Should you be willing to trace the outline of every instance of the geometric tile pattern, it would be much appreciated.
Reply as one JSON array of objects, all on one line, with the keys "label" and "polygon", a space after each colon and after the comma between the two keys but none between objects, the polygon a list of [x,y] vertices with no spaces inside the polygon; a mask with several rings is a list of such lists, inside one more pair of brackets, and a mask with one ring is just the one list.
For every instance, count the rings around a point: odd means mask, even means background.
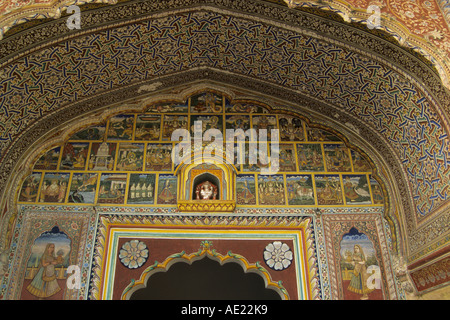
[{"label": "geometric tile pattern", "polygon": [[450,178],[449,139],[443,124],[427,96],[400,74],[374,60],[328,42],[262,23],[212,12],[196,11],[172,15],[79,37],[42,50],[20,59],[0,70],[0,84],[4,89],[0,96],[0,158],[28,124],[70,102],[136,81],[198,67],[207,66],[257,78],[307,92],[314,97],[337,106],[366,121],[367,125],[381,133],[392,145],[403,164],[410,183],[418,216],[424,216],[440,206],[449,198],[448,182]]},{"label": "geometric tile pattern", "polygon": [[[444,81],[448,87],[449,64],[444,58],[450,54],[449,33],[450,11],[447,0],[423,0],[419,1],[393,0],[371,2],[367,0],[352,0],[336,2],[330,1],[269,0],[267,1],[294,8],[299,6],[320,8],[338,13],[348,21],[366,21],[369,15],[367,8],[371,5],[375,4],[379,7],[382,18],[380,27],[394,37],[404,46],[412,48],[427,57],[439,70]],[[78,1],[62,0],[58,1],[52,0],[5,0],[0,3],[0,26],[0,38],[12,27],[31,20],[59,16],[68,5],[75,4],[79,5],[92,3],[97,1],[89,0]],[[118,0],[103,0],[102,3],[116,4]]]},{"label": "geometric tile pattern", "polygon": [[439,70],[443,82],[448,88],[449,82],[448,76],[450,67],[446,58],[450,55],[450,10],[448,5],[448,1],[442,0],[431,1],[425,0],[412,1],[398,0],[384,0],[380,1],[362,0],[354,0],[340,1],[337,3],[333,1],[315,1],[285,0],[289,7],[293,8],[302,7],[311,7],[320,8],[324,10],[330,10],[337,13],[347,21],[356,21],[366,23],[370,15],[375,13],[368,8],[372,5],[376,5],[380,12],[380,24],[377,28],[385,31],[394,37],[402,46],[410,48],[422,54],[430,60]]}]

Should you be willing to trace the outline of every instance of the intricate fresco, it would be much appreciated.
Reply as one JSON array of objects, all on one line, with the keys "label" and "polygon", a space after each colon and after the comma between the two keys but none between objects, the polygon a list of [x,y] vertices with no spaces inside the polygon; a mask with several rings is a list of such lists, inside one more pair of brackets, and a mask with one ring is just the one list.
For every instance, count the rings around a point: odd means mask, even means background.
[{"label": "intricate fresco", "polygon": [[48,151],[37,160],[33,168],[40,170],[56,170],[58,167],[59,160],[61,147],[57,147],[53,149]]},{"label": "intricate fresco", "polygon": [[380,278],[376,278],[380,273],[379,264],[377,260],[373,245],[365,233],[359,233],[356,228],[351,228],[348,233],[343,235],[340,245],[340,261],[344,298],[346,300],[379,300],[383,298],[381,288],[379,285]]},{"label": "intricate fresco", "polygon": [[[228,129],[236,133],[232,138],[234,154],[229,155],[237,170],[236,192],[238,206],[321,206],[384,205],[382,190],[375,179],[371,177],[372,170],[365,157],[355,150],[349,148],[333,133],[307,125],[298,117],[284,114],[266,115],[266,107],[255,104],[245,106],[254,112],[250,115],[240,112],[244,106],[240,102],[230,103],[227,98],[217,93],[204,92],[187,99],[186,103],[155,103],[147,107],[147,113],[131,113],[117,114],[107,119],[107,126],[93,125],[70,135],[69,139],[61,145],[43,151],[33,165],[34,172],[23,181],[18,200],[23,203],[50,202],[71,204],[140,205],[174,206],[177,202],[177,181],[174,175],[176,168],[173,164],[173,151],[179,140],[171,141],[172,132],[180,128],[189,128],[196,121],[202,121],[202,131],[216,128],[223,132]],[[256,142],[254,135],[259,136],[260,129],[280,129],[277,154],[279,158],[271,157],[273,141],[267,136],[267,143]],[[264,176],[260,171],[278,160],[279,169],[276,175]],[[208,150],[214,142],[203,142],[203,151]],[[224,134],[224,153],[230,137]],[[199,114],[207,110],[210,114]],[[174,110],[185,113],[175,114]]]},{"label": "intricate fresco", "polygon": [[[233,258],[247,268],[258,272],[286,298],[365,299],[396,299],[401,297],[392,274],[389,251],[397,240],[416,258],[443,243],[427,245],[429,239],[443,239],[447,218],[438,216],[448,200],[448,94],[424,58],[403,53],[384,33],[371,32],[324,17],[329,13],[307,14],[281,6],[250,0],[244,3],[220,0],[211,9],[194,7],[191,0],[172,2],[133,2],[118,6],[95,6],[84,14],[86,32],[66,34],[59,18],[33,28],[16,30],[0,44],[0,84],[6,91],[0,95],[0,132],[1,186],[16,196],[2,207],[7,241],[11,241],[10,269],[6,279],[1,277],[0,298],[47,299],[119,298],[149,273],[163,270],[176,259],[192,262],[203,254],[225,262]],[[237,206],[233,215],[193,217],[179,211],[177,200],[185,191],[172,153],[179,144],[171,138],[176,129],[185,128],[192,134],[196,121],[202,121],[202,134],[211,129],[243,130],[243,142],[235,142],[233,174],[233,193]],[[436,4],[422,1],[407,6],[392,0],[386,12],[396,9],[395,20],[427,13],[426,24],[416,20],[406,25],[440,48],[448,37],[434,27],[443,21]],[[448,259],[443,258],[433,265],[421,265],[411,273],[416,288],[421,292],[448,282]],[[382,155],[377,169],[364,152],[365,146],[355,147],[339,133],[325,125],[326,121],[310,122],[308,109],[334,118],[355,136],[373,142],[373,153]],[[387,197],[382,178],[399,178],[398,189],[407,215],[398,217],[396,198]],[[82,268],[82,289],[66,290],[67,266],[77,264]],[[279,172],[265,176],[262,171],[275,163],[271,129],[280,129]],[[108,224],[128,226],[135,224],[149,229],[115,238]],[[31,143],[48,138],[45,149],[32,149],[33,158],[24,164],[15,162]],[[202,199],[213,201],[209,181],[197,181],[189,196],[207,190]],[[268,131],[267,150],[255,148],[251,132]],[[205,77],[213,82],[214,91],[198,91],[185,98],[192,80],[199,90]],[[405,220],[401,233],[386,237],[384,228]],[[144,106],[141,99],[156,88],[162,99]],[[11,174],[15,164],[30,175]],[[68,127],[70,118],[78,120],[76,132]],[[89,112],[98,120],[82,119],[83,112]],[[116,104],[130,97],[131,107]],[[291,106],[275,105],[275,101],[291,101]],[[336,11],[334,5],[322,4],[316,6]],[[195,226],[188,240],[185,226]],[[124,290],[107,291],[109,283]],[[136,20],[127,21],[135,11],[141,14]],[[50,137],[48,129],[64,128]],[[224,228],[240,229],[238,237]],[[347,10],[368,6],[364,1]],[[218,88],[229,83],[224,96]],[[148,230],[163,225],[165,231]],[[203,143],[203,152],[213,146]],[[294,112],[299,105],[305,114]],[[116,279],[126,275],[129,282]],[[101,108],[115,104],[114,110]],[[170,11],[181,5],[184,10]],[[267,154],[269,162],[261,161]]]},{"label": "intricate fresco", "polygon": [[175,176],[171,175],[159,175],[158,184],[157,203],[162,205],[169,204],[176,204],[177,200],[177,180]]},{"label": "intricate fresco", "polygon": [[367,179],[367,175],[343,175],[343,187],[345,198],[347,204],[371,204],[371,196]]},{"label": "intricate fresco", "polygon": [[[92,257],[89,248],[93,245],[92,241],[95,237],[95,231],[96,217],[91,208],[85,207],[76,212],[52,205],[48,206],[34,206],[19,207],[18,220],[20,224],[20,232],[16,232],[13,237],[15,259],[10,261],[11,267],[8,278],[9,286],[4,283],[0,292],[1,299],[24,300],[76,300],[85,299],[87,291],[86,285],[88,277],[88,272]],[[67,282],[73,281],[72,274],[67,270],[72,266],[78,268],[79,273],[74,286],[70,287]]]},{"label": "intricate fresco", "polygon": [[131,174],[129,184],[128,199],[127,204],[154,204],[155,194],[155,174]]},{"label": "intricate fresco", "polygon": [[100,180],[97,202],[107,204],[124,204],[126,187],[127,183],[127,174],[106,173],[102,173]]},{"label": "intricate fresco", "polygon": [[387,245],[387,239],[381,221],[381,217],[373,214],[361,215],[348,215],[338,214],[323,216],[325,235],[327,239],[326,248],[329,259],[330,276],[333,299],[360,300],[398,299],[398,294],[388,252],[384,249]]},{"label": "intricate fresco", "polygon": [[450,281],[450,258],[448,256],[430,265],[424,266],[416,269],[411,272],[411,277],[416,287],[419,292],[425,292],[437,286],[442,286]]},{"label": "intricate fresco", "polygon": [[40,189],[39,196],[39,202],[47,202],[64,203],[66,198],[69,180],[70,175],[68,173],[58,172],[46,172],[43,179]]},{"label": "intricate fresco", "polygon": [[316,185],[317,195],[318,204],[325,205],[342,205],[343,203],[342,191],[341,182],[338,175],[315,175],[315,181]]},{"label": "intricate fresco", "polygon": [[[189,217],[185,211],[202,212],[193,208],[179,206],[185,196],[187,201],[203,199],[212,203],[217,200],[231,201],[228,196],[235,197],[236,206],[225,212],[279,212],[286,209],[286,216],[307,212],[310,216],[314,207],[321,207],[324,212],[337,213],[344,209],[350,212],[381,213],[384,209],[383,193],[364,155],[348,146],[332,132],[321,129],[310,135],[314,124],[307,125],[298,117],[278,111],[267,117],[268,108],[259,104],[244,105],[239,102],[233,103],[216,91],[192,96],[184,103],[156,103],[146,108],[147,112],[115,114],[106,120],[105,135],[97,135],[93,129],[101,127],[98,123],[70,134],[68,139],[57,146],[50,146],[38,154],[31,166],[33,170],[20,187],[19,202],[28,205],[60,204],[62,210],[89,210],[94,204],[97,212],[128,212],[132,214],[147,212],[167,214],[177,212]],[[213,163],[192,164],[189,174],[182,178],[186,186],[179,186],[180,174],[188,164],[174,165],[172,153],[181,142],[167,140],[177,128],[192,129],[187,125],[199,120],[218,119],[201,128],[202,132],[214,128],[243,129],[245,138],[224,136],[224,146],[232,141],[235,165],[227,167],[227,173]],[[346,289],[339,298],[352,299],[367,294],[368,299],[388,297],[379,289],[372,291],[362,287],[355,288],[357,280],[379,265],[368,263],[354,280],[351,276],[356,258],[355,245],[361,246],[366,264],[378,248],[355,243],[349,234],[341,239],[342,252],[335,252],[336,261],[343,261],[340,275]],[[274,238],[260,243],[261,262],[270,274],[274,272],[291,272],[296,268],[300,252],[295,251],[295,243]],[[142,274],[141,267],[154,263],[155,244],[143,238],[136,237],[119,244],[118,262],[121,268],[137,270]],[[277,141],[252,142],[250,131],[259,136],[260,129],[278,129],[284,125],[285,136],[279,135]],[[60,265],[59,253],[68,251],[55,245],[55,249],[40,247],[40,254]],[[273,157],[278,152],[279,171],[274,174],[264,175],[261,170],[277,159]],[[310,292],[299,292],[286,283],[286,290],[298,292],[288,298],[315,296],[314,290],[324,290],[318,287]],[[74,163],[78,154],[83,154],[84,166],[60,166],[63,161]],[[41,166],[43,155],[52,155],[57,166]],[[53,281],[50,287],[56,291],[48,299],[64,294],[64,289]],[[36,280],[27,295],[38,294],[41,284]],[[198,114],[197,109],[204,109],[221,111],[208,114]],[[213,187],[214,195],[203,193],[206,184]],[[246,105],[253,111],[251,115],[239,111]],[[135,250],[140,250],[142,259],[133,261]],[[229,186],[230,177],[235,175],[235,185]],[[356,227],[359,233],[367,234],[367,230]],[[172,106],[179,109],[179,114],[172,112]],[[203,143],[202,150],[207,150],[209,143]],[[279,145],[279,150],[272,149],[272,145]],[[34,281],[30,275],[28,286]],[[113,299],[120,298],[115,291]],[[240,112],[227,113],[226,109]],[[262,161],[266,154],[269,161]],[[242,156],[242,163],[235,161]],[[85,136],[90,131],[94,136]],[[188,244],[184,238],[180,243]],[[291,224],[289,219],[282,223]],[[329,291],[323,293],[329,298]],[[258,119],[255,127],[253,119]],[[103,140],[94,139],[102,136]]]},{"label": "intricate fresco", "polygon": [[[322,298],[317,257],[314,250],[314,235],[311,217],[297,217],[289,220],[249,217],[245,220],[234,217],[225,217],[218,219],[184,217],[183,221],[167,214],[163,220],[152,216],[134,215],[132,219],[102,215],[100,219],[99,230],[100,236],[106,240],[96,247],[95,254],[97,258],[106,261],[106,257],[111,257],[107,263],[94,265],[90,293],[92,299],[130,299],[134,292],[151,284],[152,277],[156,272],[167,271],[176,263],[181,262],[191,263],[207,256],[223,265],[228,263],[237,262],[243,270],[249,273],[255,273],[265,279],[265,287],[276,291],[282,299],[302,300]],[[216,284],[224,279],[215,279]]]},{"label": "intricate fresco", "polygon": [[237,204],[246,205],[256,205],[256,190],[255,175],[239,175],[236,179],[236,192]]},{"label": "intricate fresco", "polygon": [[27,272],[29,272],[24,278],[31,281],[26,287],[28,293],[37,298],[48,298],[57,295],[66,285],[65,281],[57,281],[60,280],[66,280],[66,276],[63,269],[68,267],[71,248],[71,240],[64,232],[60,232],[59,228],[56,226],[50,231],[44,232],[35,240],[31,249],[31,254],[27,264]]},{"label": "intricate fresco", "polygon": [[91,204],[95,203],[96,189],[97,189],[98,173],[74,173],[72,176],[71,184],[68,199],[68,203],[87,203]]},{"label": "intricate fresco", "polygon": [[[429,100],[430,95],[406,77],[388,66],[362,54],[329,42],[261,22],[214,12],[192,11],[153,19],[151,28],[145,21],[131,25],[84,35],[78,39],[68,39],[65,45],[33,52],[2,68],[1,82],[8,85],[8,94],[0,96],[0,104],[8,107],[7,113],[0,113],[0,121],[5,127],[0,136],[0,155],[2,156],[16,140],[25,126],[40,117],[55,111],[61,106],[89,96],[102,93],[135,81],[143,81],[156,74],[161,76],[198,67],[211,67],[238,74],[251,75],[261,80],[278,84],[310,94],[315,98],[341,108],[362,121],[389,141],[392,149],[403,165],[416,214],[413,220],[420,220],[447,202],[449,172],[445,166],[448,155],[448,138],[445,121],[440,113],[439,102]],[[107,138],[116,141],[132,141],[136,122],[134,115],[117,115],[110,119],[105,132]],[[196,113],[228,109],[243,110],[255,110],[251,103],[245,102],[229,107],[220,97],[204,95],[195,98],[189,112]],[[162,120],[162,140],[170,142],[170,133],[177,127],[190,127],[191,121],[185,113],[187,105],[177,104],[177,114],[172,109]],[[324,151],[324,164],[335,170],[351,171],[347,157],[337,150]],[[251,123],[254,128],[274,128],[279,120],[272,115],[251,113]],[[283,127],[283,139],[300,139],[298,122],[287,119]],[[116,44],[103,42],[109,32],[121,43],[117,63],[113,63],[103,53],[116,50]],[[193,32],[190,20],[209,21],[204,30],[197,23]],[[136,60],[142,64],[139,73],[128,73]],[[225,40],[215,44],[219,50],[211,50],[212,35]],[[34,78],[35,69],[52,71],[42,73],[42,79]],[[436,93],[441,102],[448,100],[446,94],[441,91]],[[54,97],[55,88],[68,93],[58,98]],[[370,41],[361,35],[350,40],[357,42]],[[167,103],[161,103],[152,110],[165,110]],[[316,23],[313,29],[317,30],[330,27]],[[154,53],[142,48],[144,43],[149,43]],[[301,14],[295,12],[290,15],[291,20]],[[416,156],[418,148],[422,150],[424,156]],[[404,62],[412,66],[414,61],[409,58]],[[78,69],[78,73],[64,72],[69,69]],[[255,40],[251,45],[246,40],[248,36]],[[62,56],[67,58],[67,65],[61,63]],[[275,12],[279,15],[286,11],[280,8]],[[189,46],[183,42],[184,36],[189,40]],[[319,58],[325,51],[328,59]],[[302,64],[285,62],[302,60]],[[26,88],[42,88],[33,92]],[[176,24],[179,31],[174,28],[165,28]],[[71,59],[75,55],[82,55],[77,59]],[[84,74],[81,82],[78,74]],[[310,17],[299,20],[310,21]],[[254,37],[254,33],[265,36]],[[336,70],[347,70],[343,74]],[[169,51],[178,54],[167,55]],[[218,117],[223,124],[225,119]]]},{"label": "intricate fresco", "polygon": [[[392,0],[387,3],[383,2],[376,3],[381,14],[389,16],[389,21],[383,20],[382,28],[400,42],[404,42],[415,50],[427,56],[436,67],[446,70],[441,73],[448,84],[448,64],[437,55],[444,57],[449,55],[450,51],[448,44],[448,25],[450,21],[450,10],[445,0],[422,1],[412,4],[403,0]],[[17,24],[31,21],[35,18],[48,18],[58,14],[61,8],[69,5],[70,1],[41,0],[37,1],[23,1],[5,0],[0,5],[0,11],[2,15],[2,25],[6,24],[0,31],[0,40],[9,29]],[[291,8],[320,8],[327,11],[331,10],[343,16],[349,16],[352,21],[359,21],[366,22],[369,15],[367,9],[372,3],[368,1],[351,0],[336,4],[328,2],[320,3],[313,1],[285,0],[284,2]],[[114,0],[105,0],[104,2],[115,4]],[[86,0],[82,3],[95,2],[92,0]],[[280,1],[268,1],[270,2],[283,3]],[[361,12],[367,13],[361,17]],[[404,30],[408,30],[405,37]]]},{"label": "intricate fresco", "polygon": [[315,203],[313,182],[312,175],[286,175],[286,183],[288,202],[289,205],[314,205]]},{"label": "intricate fresco", "polygon": [[39,189],[40,180],[41,180],[42,173],[38,172],[40,173],[33,173],[27,177],[22,186],[21,191],[20,189],[18,200],[22,202],[36,202]]}]

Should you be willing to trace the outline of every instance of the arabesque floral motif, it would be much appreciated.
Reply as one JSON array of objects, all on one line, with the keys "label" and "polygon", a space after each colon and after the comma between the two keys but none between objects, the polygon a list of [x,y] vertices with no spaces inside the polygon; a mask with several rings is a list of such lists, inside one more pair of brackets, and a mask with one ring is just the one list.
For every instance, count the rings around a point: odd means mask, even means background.
[{"label": "arabesque floral motif", "polygon": [[268,244],[265,249],[264,254],[264,259],[267,265],[272,269],[280,271],[288,268],[291,264],[293,258],[293,254],[288,245],[279,241],[275,241],[275,242]]},{"label": "arabesque floral motif", "polygon": [[146,261],[148,257],[148,250],[146,244],[137,240],[131,240],[131,241],[124,243],[119,253],[119,257],[123,265],[129,268],[133,269],[141,267]]}]

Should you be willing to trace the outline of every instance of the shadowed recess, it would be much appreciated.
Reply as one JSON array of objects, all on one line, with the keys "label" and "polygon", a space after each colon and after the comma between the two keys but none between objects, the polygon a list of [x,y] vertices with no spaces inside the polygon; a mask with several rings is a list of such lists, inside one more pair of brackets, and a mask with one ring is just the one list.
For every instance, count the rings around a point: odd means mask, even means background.
[{"label": "shadowed recess", "polygon": [[217,262],[208,258],[204,258],[194,262],[190,265],[183,262],[179,262],[175,264],[166,272],[160,272],[153,275],[149,278],[146,288],[140,289],[133,293],[130,299],[136,300],[207,300],[281,300],[280,295],[276,291],[265,288],[265,284],[262,277],[254,273],[245,273],[241,266],[236,263],[227,263],[222,266]]}]

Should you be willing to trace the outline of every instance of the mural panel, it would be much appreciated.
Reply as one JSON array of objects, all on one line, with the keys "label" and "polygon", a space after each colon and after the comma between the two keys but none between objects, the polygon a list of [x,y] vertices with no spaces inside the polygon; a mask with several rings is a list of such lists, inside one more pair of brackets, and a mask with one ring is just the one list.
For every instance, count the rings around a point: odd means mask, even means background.
[{"label": "mural panel", "polygon": [[292,172],[297,171],[296,159],[296,155],[295,148],[293,144],[279,144],[279,171],[282,172]]},{"label": "mural panel", "polygon": [[172,171],[172,152],[173,148],[172,144],[167,143],[165,144],[156,144],[149,143],[147,146],[146,160],[146,164],[145,171]]},{"label": "mural panel", "polygon": [[135,116],[130,114],[123,114],[112,117],[109,121],[108,130],[107,135],[108,133],[108,139],[117,140],[131,140],[133,135]]},{"label": "mural panel", "polygon": [[40,188],[39,201],[48,203],[49,202],[64,203],[65,201],[69,180],[70,174],[66,173],[45,173],[42,184]]},{"label": "mural panel", "polygon": [[97,203],[116,204],[124,204],[126,186],[127,184],[127,174],[113,174],[115,173],[108,174],[102,173],[101,175]]},{"label": "mural panel", "polygon": [[370,183],[373,199],[374,204],[383,204],[384,200],[384,196],[380,185],[379,184],[375,179],[370,176],[369,181],[370,179]]},{"label": "mural panel", "polygon": [[253,117],[252,115],[252,125],[255,130],[259,138],[261,134],[260,130],[267,130],[267,139],[271,140],[271,131],[272,129],[276,129],[278,128],[276,116],[262,115],[257,115],[259,116],[254,115]]},{"label": "mural panel", "polygon": [[342,280],[343,290],[345,300],[378,300],[383,299],[381,287],[378,286],[379,279],[375,278],[380,274],[379,264],[377,260],[373,245],[365,233],[359,233],[356,228],[351,228],[347,234],[344,234],[340,243],[340,260]]},{"label": "mural panel", "polygon": [[127,204],[154,204],[155,192],[156,188],[155,187],[155,174],[130,174],[129,188],[128,195]]},{"label": "mural panel", "polygon": [[106,127],[102,125],[98,125],[100,126],[92,126],[88,128],[82,130],[76,133],[70,137],[70,140],[74,141],[81,140],[103,140],[105,135],[106,129]]},{"label": "mural panel", "polygon": [[103,142],[101,143],[92,143],[89,162],[89,167],[88,165],[89,170],[100,171],[111,171],[114,169],[114,165],[116,156],[116,152],[117,144],[115,143],[109,143]]},{"label": "mural panel", "polygon": [[285,205],[285,186],[282,175],[277,175],[269,176],[260,175],[258,178],[258,187],[259,205]]},{"label": "mural panel", "polygon": [[298,169],[298,171],[325,171],[324,166],[322,150],[321,144],[297,144]]},{"label": "mural panel", "polygon": [[372,204],[371,198],[368,181],[366,175],[342,175],[344,192],[346,204]]},{"label": "mural panel", "polygon": [[144,163],[144,144],[132,143],[120,143],[119,145],[117,162],[116,166],[116,170],[121,171],[142,171]]},{"label": "mural panel", "polygon": [[34,173],[33,173],[26,178],[22,185],[22,187],[19,194],[18,200],[22,202],[36,202],[42,173],[38,172]]},{"label": "mural panel", "polygon": [[319,205],[342,205],[343,203],[342,190],[340,178],[338,175],[315,175],[315,180],[317,196],[317,200]]},{"label": "mural panel", "polygon": [[34,169],[39,170],[57,170],[60,156],[61,147],[57,147],[48,151],[37,160],[34,166]]},{"label": "mural panel", "polygon": [[88,143],[66,143],[63,148],[62,159],[60,165],[60,170],[83,170],[86,168],[87,156],[89,145]]},{"label": "mural panel", "polygon": [[27,273],[24,280],[32,280],[27,286],[26,284],[30,281],[25,281],[26,290],[33,296],[40,299],[53,297],[56,298],[62,298],[57,294],[62,290],[64,290],[66,277],[64,273],[65,269],[69,266],[69,260],[71,248],[71,241],[67,234],[60,232],[59,228],[56,226],[49,231],[43,233],[35,240],[31,249],[31,255],[27,262]]},{"label": "mural panel", "polygon": [[329,171],[335,172],[342,171],[347,172],[352,171],[348,148],[342,144],[324,144],[323,146],[324,150],[326,166],[328,172]]},{"label": "mural panel", "polygon": [[389,252],[385,249],[387,245],[387,240],[382,221],[382,216],[378,214],[366,214],[362,215],[350,214],[323,215],[325,236],[327,239],[326,246],[333,299],[348,300],[383,300],[398,299],[397,287],[390,262]]},{"label": "mural panel", "polygon": [[[91,252],[88,248],[94,245],[95,234],[96,214],[88,207],[79,208],[77,212],[64,210],[55,206],[40,206],[32,205],[19,207],[18,220],[20,224],[20,231],[15,232],[12,240],[15,259],[11,261],[11,268],[9,274],[9,286],[3,286],[1,290],[2,298],[9,300],[79,300],[87,298],[87,284],[89,266],[92,260]],[[78,268],[80,277],[75,283],[76,287],[68,285],[69,276],[67,270],[70,266]]]},{"label": "mural panel", "polygon": [[177,198],[177,180],[176,176],[170,175],[159,175],[158,180],[158,185],[157,204],[176,204]]},{"label": "mural panel", "polygon": [[87,203],[91,204],[95,203],[96,189],[97,191],[98,174],[96,173],[91,174],[87,173],[74,173],[72,177],[68,200],[69,203]]},{"label": "mural panel", "polygon": [[184,129],[188,130],[189,128],[188,116],[180,115],[164,115],[163,126],[162,140],[171,141],[172,133],[177,129]]},{"label": "mural panel", "polygon": [[286,175],[286,183],[288,202],[289,205],[315,205],[314,193],[313,180],[311,175]]},{"label": "mural panel", "polygon": [[250,116],[242,114],[237,114],[239,115],[225,115],[226,130],[227,129],[232,129],[236,131],[239,130],[243,130],[244,132],[251,128],[250,121]]},{"label": "mural panel", "polygon": [[312,128],[308,126],[306,126],[307,136],[307,140],[310,141],[341,141],[341,139],[335,135],[325,130],[320,129],[316,128]]},{"label": "mural panel", "polygon": [[224,99],[222,95],[216,94],[211,92],[201,93],[202,94],[195,95],[190,98],[191,112],[194,113],[220,113],[223,111],[223,107]]},{"label": "mural panel", "polygon": [[236,192],[237,204],[248,205],[256,205],[256,190],[255,175],[239,175],[236,179]]},{"label": "mural panel", "polygon": [[222,133],[224,132],[223,127],[223,117],[220,115],[191,115],[190,119],[190,124],[191,136],[194,137],[195,127],[195,123],[200,124],[201,122],[201,131],[203,135],[207,130],[212,129],[217,129],[221,131]]},{"label": "mural panel", "polygon": [[296,117],[280,115],[278,119],[279,119],[280,138],[283,141],[304,141],[304,133],[303,124],[302,120]]},{"label": "mural panel", "polygon": [[161,119],[161,115],[143,114],[139,114],[136,119],[135,140],[159,141],[160,139]]}]

